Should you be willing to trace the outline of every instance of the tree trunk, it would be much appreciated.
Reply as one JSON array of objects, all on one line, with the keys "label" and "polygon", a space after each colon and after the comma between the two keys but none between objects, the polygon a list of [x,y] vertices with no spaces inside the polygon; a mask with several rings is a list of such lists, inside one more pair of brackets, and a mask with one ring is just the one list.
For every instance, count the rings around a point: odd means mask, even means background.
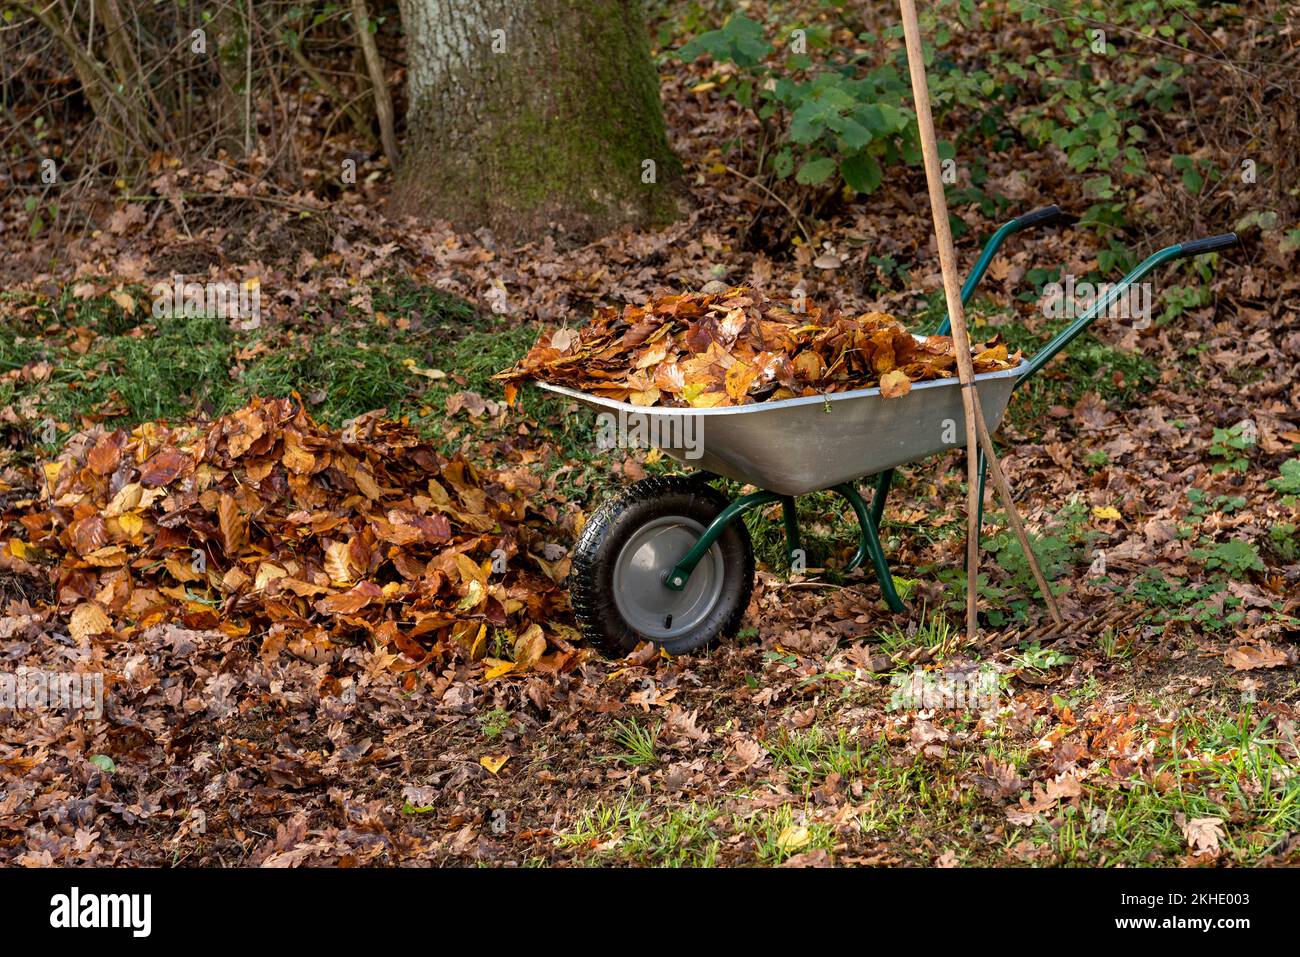
[{"label": "tree trunk", "polygon": [[408,138],[396,192],[396,211],[448,219],[461,228],[490,227],[501,239],[516,240],[539,236],[556,226],[578,239],[588,239],[622,225],[669,221],[677,210],[673,188],[681,167],[668,147],[654,66],[650,58],[641,2],[628,0],[400,0],[408,57]]}]

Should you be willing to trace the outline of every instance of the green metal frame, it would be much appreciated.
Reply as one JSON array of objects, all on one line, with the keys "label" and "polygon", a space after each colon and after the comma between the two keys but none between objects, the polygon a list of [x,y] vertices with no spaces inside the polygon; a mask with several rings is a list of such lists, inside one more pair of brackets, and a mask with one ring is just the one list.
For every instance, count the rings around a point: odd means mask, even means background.
[{"label": "green metal frame", "polygon": [[[788,557],[793,561],[799,546],[799,532],[795,498],[766,491],[758,491],[734,500],[713,520],[693,546],[664,577],[664,585],[673,590],[682,590],[693,571],[729,524],[750,509],[778,502],[782,505]],[[877,577],[886,603],[892,611],[901,612],[905,608],[896,591],[879,537],[878,524],[884,506],[882,488],[887,492],[889,471],[882,474],[870,509],[854,485],[847,482],[829,489],[846,499],[852,508],[859,524],[860,546],[846,569],[853,570],[869,558]]]},{"label": "green metal frame", "polygon": [[[1206,240],[1171,245],[1155,252],[1132,270],[1103,297],[1096,302],[1065,329],[1052,338],[1029,362],[1025,372],[1016,382],[1012,389],[1017,388],[1048,364],[1127,292],[1128,287],[1141,280],[1160,265],[1176,259],[1197,255],[1206,250],[1202,248]],[[978,527],[982,527],[987,465],[984,453],[981,448],[978,452],[979,492]],[[1222,241],[1222,245],[1234,245],[1237,239],[1229,233],[1222,237],[1213,237]],[[963,289],[963,304],[967,294]],[[1232,236],[1231,242],[1227,242],[1227,236]],[[981,256],[981,263],[987,257]]]},{"label": "green metal frame", "polygon": [[[785,522],[788,546],[792,554],[797,547],[797,520],[793,514],[793,499],[772,492],[760,490],[732,501],[710,524],[696,543],[674,567],[665,574],[664,585],[672,590],[682,590],[695,568],[725,529],[732,521],[750,509],[775,502],[782,502],[785,513]],[[795,544],[790,545],[790,536],[793,529]]]},{"label": "green metal frame", "polygon": [[[961,289],[961,303],[965,305],[981,281],[999,248],[1008,237],[1026,227],[1023,218],[1015,218],[1004,224],[995,231],[982,250],[980,256]],[[951,328],[951,319],[947,314],[936,329],[935,335],[948,335]]]},{"label": "green metal frame", "polygon": [[[1016,387],[1042,369],[1127,291],[1128,287],[1167,261],[1237,244],[1236,235],[1226,235],[1179,244],[1159,250],[1138,265],[1087,311],[1056,336],[1030,360],[1024,374],[1015,382]],[[861,542],[847,570],[858,567],[870,559],[887,606],[896,613],[905,610],[897,591],[878,535],[886,500],[893,481],[894,469],[878,473],[869,509],[854,484],[845,482],[830,489],[847,500],[856,515]],[[693,571],[729,524],[750,509],[777,502],[782,504],[787,553],[793,562],[800,543],[795,498],[761,490],[734,500],[711,522],[697,542],[665,576],[664,585],[672,590],[682,590]],[[1011,234],[1032,226],[1056,221],[1063,216],[1057,207],[1048,207],[1009,221],[992,234],[961,290],[961,303],[966,304],[984,275],[999,247]],[[982,449],[978,455],[979,493],[979,523],[982,527],[986,464]],[[945,336],[951,327],[947,315],[935,332]]]}]

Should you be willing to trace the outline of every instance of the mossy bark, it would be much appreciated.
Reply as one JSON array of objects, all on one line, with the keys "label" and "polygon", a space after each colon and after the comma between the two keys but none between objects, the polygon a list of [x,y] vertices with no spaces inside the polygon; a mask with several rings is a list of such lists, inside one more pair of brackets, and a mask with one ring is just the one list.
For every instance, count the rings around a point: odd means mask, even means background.
[{"label": "mossy bark", "polygon": [[396,192],[396,212],[448,219],[461,228],[488,227],[507,240],[534,238],[557,229],[583,240],[625,224],[639,225],[673,218],[680,165],[668,147],[655,71],[649,52],[640,0],[400,0],[408,55],[408,136]]}]

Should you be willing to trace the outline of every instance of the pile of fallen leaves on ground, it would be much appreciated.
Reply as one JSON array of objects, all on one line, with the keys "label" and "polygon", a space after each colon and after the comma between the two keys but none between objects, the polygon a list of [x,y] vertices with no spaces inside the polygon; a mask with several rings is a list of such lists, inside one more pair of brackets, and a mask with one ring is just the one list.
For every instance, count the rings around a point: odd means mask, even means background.
[{"label": "pile of fallen leaves on ground", "polygon": [[413,670],[458,652],[476,659],[496,653],[495,672],[565,668],[576,653],[551,622],[565,600],[557,583],[568,572],[564,548],[545,539],[550,522],[529,503],[538,481],[522,469],[480,473],[461,457],[446,459],[402,425],[371,415],[359,417],[340,433],[315,423],[297,401],[260,399],[206,427],[170,428],[150,422],[131,431],[84,433],[68,444],[60,458],[45,465],[43,505],[22,518],[29,538],[1,545],[11,566],[54,560],[58,603],[70,611],[69,630],[78,641],[109,632],[125,638],[163,621],[259,640],[263,655],[286,651],[314,663],[332,660],[342,644],[363,640],[391,655],[392,670]]},{"label": "pile of fallen leaves on ground", "polygon": [[[638,405],[707,408],[879,387],[885,398],[905,396],[914,382],[956,376],[956,353],[950,336],[915,337],[895,318],[879,311],[853,316],[824,313],[819,307],[790,300],[768,299],[751,289],[736,286],[721,293],[690,293],[657,298],[642,306],[600,309],[590,323],[578,329],[563,328],[545,333],[517,366],[496,375],[506,383],[507,399],[512,401],[520,381],[539,380]],[[994,341],[973,351],[976,373],[1006,370],[1019,364],[1020,354],[1009,355],[1005,344]]]}]

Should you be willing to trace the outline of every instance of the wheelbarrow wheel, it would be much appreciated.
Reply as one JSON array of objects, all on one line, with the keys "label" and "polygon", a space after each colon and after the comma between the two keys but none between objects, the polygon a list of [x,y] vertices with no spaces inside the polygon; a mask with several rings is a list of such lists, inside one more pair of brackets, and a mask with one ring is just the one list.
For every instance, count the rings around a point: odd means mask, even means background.
[{"label": "wheelbarrow wheel", "polygon": [[611,654],[627,654],[642,641],[652,640],[673,656],[698,650],[737,631],[753,588],[754,558],[748,531],[740,520],[729,524],[691,574],[684,589],[676,592],[664,584],[665,575],[689,551],[712,521],[728,506],[728,500],[716,489],[684,477],[654,477],[637,482],[602,503],[588,521],[575,547],[570,589],[572,608],[585,637]]}]

